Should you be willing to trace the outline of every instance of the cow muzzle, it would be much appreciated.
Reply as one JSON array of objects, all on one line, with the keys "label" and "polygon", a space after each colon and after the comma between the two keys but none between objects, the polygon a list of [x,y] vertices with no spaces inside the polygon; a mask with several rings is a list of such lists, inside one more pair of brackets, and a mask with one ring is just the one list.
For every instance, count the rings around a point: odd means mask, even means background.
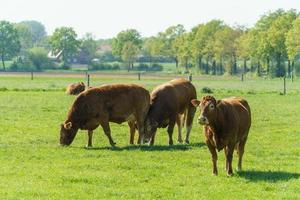
[{"label": "cow muzzle", "polygon": [[208,119],[206,117],[202,116],[201,115],[198,119],[198,123],[202,125],[208,125],[209,123]]}]

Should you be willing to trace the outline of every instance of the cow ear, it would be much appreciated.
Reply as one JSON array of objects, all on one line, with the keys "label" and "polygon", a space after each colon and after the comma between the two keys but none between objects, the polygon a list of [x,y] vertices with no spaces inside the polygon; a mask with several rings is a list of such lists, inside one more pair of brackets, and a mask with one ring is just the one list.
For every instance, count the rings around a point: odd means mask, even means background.
[{"label": "cow ear", "polygon": [[72,127],[72,123],[70,122],[66,123],[65,122],[64,127],[65,129],[70,130]]},{"label": "cow ear", "polygon": [[198,99],[195,99],[191,100],[192,105],[196,107],[200,105],[201,101],[197,100]]}]

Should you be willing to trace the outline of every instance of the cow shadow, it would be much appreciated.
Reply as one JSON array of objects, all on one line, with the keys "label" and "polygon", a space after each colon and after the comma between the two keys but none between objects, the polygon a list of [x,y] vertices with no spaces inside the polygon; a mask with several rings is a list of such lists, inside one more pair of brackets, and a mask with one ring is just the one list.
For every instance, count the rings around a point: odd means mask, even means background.
[{"label": "cow shadow", "polygon": [[112,147],[102,147],[90,148],[86,150],[102,150],[121,151],[185,151],[189,150],[193,148],[201,148],[206,145],[204,144],[206,143],[193,143],[191,144],[185,144],[167,145],[155,145],[151,146],[145,145],[129,145],[121,147],[116,146]]},{"label": "cow shadow", "polygon": [[287,181],[291,179],[299,179],[300,177],[300,173],[295,173],[280,171],[260,171],[248,170],[250,171],[246,171],[238,172],[238,174],[239,176],[244,178],[249,181],[254,182],[259,182],[261,181],[270,182]]}]

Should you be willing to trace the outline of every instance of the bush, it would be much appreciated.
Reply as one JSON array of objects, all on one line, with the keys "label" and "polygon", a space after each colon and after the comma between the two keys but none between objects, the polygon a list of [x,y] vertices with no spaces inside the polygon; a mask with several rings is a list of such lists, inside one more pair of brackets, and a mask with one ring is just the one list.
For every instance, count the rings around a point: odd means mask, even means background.
[{"label": "bush", "polygon": [[152,64],[152,66],[150,67],[150,71],[162,71],[163,70],[163,66],[156,63]]},{"label": "bush", "polygon": [[163,69],[162,65],[161,65],[155,63],[150,66],[149,64],[143,63],[139,63],[137,67],[134,67],[134,70],[141,71],[162,71]]},{"label": "bush", "polygon": [[208,87],[203,87],[201,91],[203,93],[212,94],[213,92],[213,90]]},{"label": "bush", "polygon": [[9,90],[5,87],[3,87],[1,88],[0,89],[1,92]]},{"label": "bush", "polygon": [[37,70],[35,66],[28,60],[23,61],[19,60],[18,61],[14,61],[8,70],[11,71],[35,71]]},{"label": "bush", "polygon": [[149,69],[149,65],[148,65],[144,63],[139,63],[139,64],[136,69],[139,71],[148,71]]},{"label": "bush", "polygon": [[69,70],[70,69],[70,65],[67,63],[63,61],[64,62],[62,62],[58,64],[58,68],[60,68],[65,70]]},{"label": "bush", "polygon": [[119,64],[115,63],[113,64],[109,64],[101,62],[95,61],[97,62],[92,62],[90,66],[89,67],[90,70],[119,70],[120,68]]},{"label": "bush", "polygon": [[51,68],[51,64],[50,60],[47,56],[47,50],[41,47],[34,47],[30,49],[29,49],[28,53],[28,57],[29,61],[33,64],[36,69],[39,70],[44,69]]},{"label": "bush", "polygon": [[120,68],[119,64],[115,63],[113,64],[111,69],[114,70],[119,70]]}]

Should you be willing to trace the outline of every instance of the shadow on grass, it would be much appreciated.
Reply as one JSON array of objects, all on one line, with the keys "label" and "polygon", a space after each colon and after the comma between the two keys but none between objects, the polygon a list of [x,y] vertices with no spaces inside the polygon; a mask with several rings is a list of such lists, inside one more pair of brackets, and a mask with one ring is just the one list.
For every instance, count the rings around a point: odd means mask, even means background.
[{"label": "shadow on grass", "polygon": [[86,150],[102,150],[121,151],[133,151],[137,150],[142,151],[184,151],[189,150],[193,148],[200,148],[206,145],[204,144],[206,143],[194,143],[192,144],[179,144],[170,146],[168,145],[155,145],[151,146],[141,145],[130,145],[122,147],[114,146],[116,147],[108,147],[90,148]]},{"label": "shadow on grass", "polygon": [[244,178],[250,181],[257,182],[261,181],[270,182],[287,181],[291,179],[296,179],[300,178],[300,173],[293,173],[281,171],[243,171],[238,173],[239,176]]}]

